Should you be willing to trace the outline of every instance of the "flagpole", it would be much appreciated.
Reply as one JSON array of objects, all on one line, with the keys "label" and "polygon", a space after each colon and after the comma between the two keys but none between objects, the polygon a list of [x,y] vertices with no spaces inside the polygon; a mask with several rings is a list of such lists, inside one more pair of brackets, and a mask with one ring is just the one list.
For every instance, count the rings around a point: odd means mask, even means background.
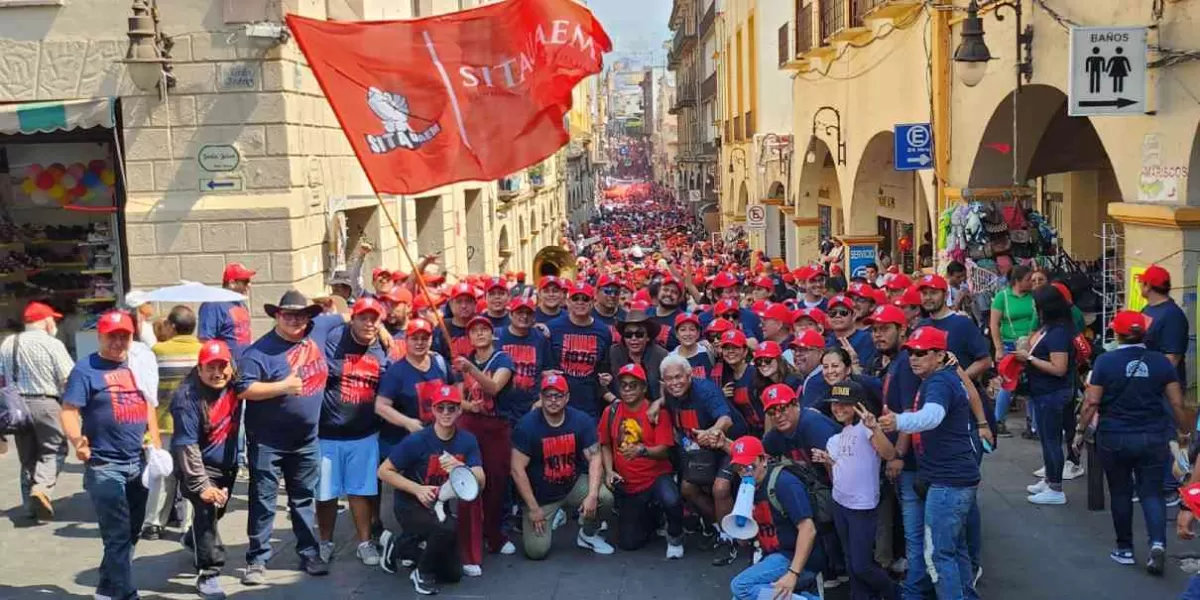
[{"label": "flagpole", "polygon": [[[419,272],[418,265],[413,259],[407,248],[406,244],[397,224],[390,213],[380,194],[372,184],[372,190],[375,194],[377,202],[396,237],[400,250],[410,265],[420,291],[432,309],[436,312],[437,308],[432,299],[424,280],[423,273]],[[449,353],[454,359],[452,337],[443,317],[438,314],[437,323],[441,331]]]}]

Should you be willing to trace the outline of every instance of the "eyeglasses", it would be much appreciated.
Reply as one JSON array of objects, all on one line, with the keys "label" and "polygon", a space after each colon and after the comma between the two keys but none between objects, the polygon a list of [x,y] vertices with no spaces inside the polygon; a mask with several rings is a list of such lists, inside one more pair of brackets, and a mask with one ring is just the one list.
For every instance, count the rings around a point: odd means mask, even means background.
[{"label": "eyeglasses", "polygon": [[542,398],[546,400],[555,401],[561,400],[565,398],[566,394],[556,391],[543,391],[541,394]]},{"label": "eyeglasses", "polygon": [[569,301],[577,303],[584,303],[591,302],[592,298],[586,295],[579,294],[577,295],[573,295],[569,297]]},{"label": "eyeglasses", "polygon": [[600,293],[607,295],[618,295],[620,292],[620,286],[607,286],[600,288]]},{"label": "eyeglasses", "polygon": [[621,379],[618,384],[620,389],[627,390],[634,390],[645,384],[642,381],[635,379]]},{"label": "eyeglasses", "polygon": [[730,312],[717,316],[721,318],[728,320],[736,320],[740,318],[740,313],[736,312]]},{"label": "eyeglasses", "polygon": [[626,331],[623,335],[624,338],[629,339],[643,339],[648,337],[648,333],[644,330],[631,329]]},{"label": "eyeglasses", "polygon": [[774,364],[775,358],[757,358],[753,361],[756,366],[764,366]]},{"label": "eyeglasses", "polygon": [[773,406],[765,410],[766,414],[772,417],[775,417],[782,414],[791,407],[796,406],[796,404],[789,402],[789,403],[782,405]]},{"label": "eyeglasses", "polygon": [[433,407],[433,411],[443,414],[452,414],[457,413],[460,409],[459,405],[450,403],[442,403]]},{"label": "eyeglasses", "polygon": [[831,317],[848,317],[853,313],[847,309],[836,309],[829,311],[828,315]]}]

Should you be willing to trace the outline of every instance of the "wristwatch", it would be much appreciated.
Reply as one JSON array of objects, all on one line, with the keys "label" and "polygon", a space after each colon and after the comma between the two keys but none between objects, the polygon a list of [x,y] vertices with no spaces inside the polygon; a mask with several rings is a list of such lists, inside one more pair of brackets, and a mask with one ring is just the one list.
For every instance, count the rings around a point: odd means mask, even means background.
[{"label": "wristwatch", "polygon": [[638,456],[643,457],[647,457],[649,454],[648,448],[644,445],[641,445],[638,452]]}]

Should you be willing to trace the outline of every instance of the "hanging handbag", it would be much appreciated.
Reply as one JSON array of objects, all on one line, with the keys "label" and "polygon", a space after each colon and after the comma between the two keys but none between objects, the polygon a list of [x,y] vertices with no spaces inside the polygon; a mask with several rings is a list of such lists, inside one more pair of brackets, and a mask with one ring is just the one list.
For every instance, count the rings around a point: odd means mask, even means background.
[{"label": "hanging handbag", "polygon": [[33,420],[28,404],[21,394],[17,385],[19,370],[19,363],[18,359],[20,334],[16,334],[14,339],[11,377],[0,390],[0,435],[14,434],[32,428]]}]

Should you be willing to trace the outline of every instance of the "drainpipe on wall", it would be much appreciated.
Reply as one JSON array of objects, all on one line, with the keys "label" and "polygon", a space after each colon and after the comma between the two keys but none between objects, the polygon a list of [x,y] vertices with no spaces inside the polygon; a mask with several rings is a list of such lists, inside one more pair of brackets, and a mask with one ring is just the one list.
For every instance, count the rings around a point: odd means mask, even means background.
[{"label": "drainpipe on wall", "polygon": [[[930,13],[931,23],[931,68],[932,112],[931,117],[934,136],[934,193],[936,197],[935,211],[930,216],[931,227],[936,228],[939,214],[946,208],[949,171],[951,159],[951,121],[950,102],[952,93],[951,62],[951,48],[952,30],[950,19],[952,15],[951,2],[944,0],[936,0],[934,8]],[[934,266],[939,267],[937,259],[938,253],[934,252]],[[935,246],[937,237],[933,235]],[[915,239],[914,246],[919,242]]]}]

